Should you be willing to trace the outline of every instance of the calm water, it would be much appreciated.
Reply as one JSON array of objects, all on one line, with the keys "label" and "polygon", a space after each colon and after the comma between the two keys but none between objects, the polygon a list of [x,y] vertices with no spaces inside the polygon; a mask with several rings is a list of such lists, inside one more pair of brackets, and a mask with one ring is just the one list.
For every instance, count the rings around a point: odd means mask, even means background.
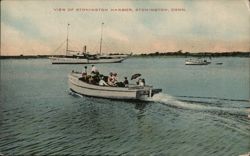
[{"label": "calm water", "polygon": [[[247,111],[250,107],[249,98],[249,75],[250,59],[233,57],[221,58],[212,58],[212,64],[205,66],[184,66],[184,58],[177,58],[157,57],[155,58],[131,58],[119,64],[109,64],[97,65],[98,70],[107,75],[110,71],[118,72],[121,81],[124,76],[128,76],[134,73],[142,73],[147,83],[163,89],[163,93],[158,95],[150,102],[130,102],[91,98],[77,95],[70,92],[67,83],[67,75],[72,69],[81,71],[85,65],[51,65],[48,59],[6,60],[1,60],[0,143],[0,153],[8,155],[28,155],[35,154],[39,155],[62,154],[77,155],[81,154],[94,155],[100,154],[113,155],[191,155],[207,156],[214,155],[222,156],[243,154],[250,151],[250,121],[247,117]],[[223,65],[216,65],[215,62],[223,62]]]}]

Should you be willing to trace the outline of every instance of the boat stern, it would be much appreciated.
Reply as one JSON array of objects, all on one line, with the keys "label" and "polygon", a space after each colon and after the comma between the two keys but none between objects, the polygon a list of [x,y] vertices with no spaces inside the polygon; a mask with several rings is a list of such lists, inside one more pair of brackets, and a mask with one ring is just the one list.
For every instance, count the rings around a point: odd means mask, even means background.
[{"label": "boat stern", "polygon": [[151,97],[154,96],[154,95],[159,93],[162,92],[162,89],[152,89]]},{"label": "boat stern", "polygon": [[136,94],[136,98],[139,99],[145,99],[152,98],[154,95],[159,93],[162,92],[162,89],[154,89],[151,87],[144,87],[144,88],[137,91]]}]

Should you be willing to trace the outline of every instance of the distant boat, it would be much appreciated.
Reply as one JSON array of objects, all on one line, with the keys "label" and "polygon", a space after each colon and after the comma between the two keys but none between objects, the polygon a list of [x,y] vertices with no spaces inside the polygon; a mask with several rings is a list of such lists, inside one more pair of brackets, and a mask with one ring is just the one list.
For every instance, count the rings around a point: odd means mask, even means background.
[{"label": "distant boat", "polygon": [[145,85],[147,86],[130,85],[127,87],[121,87],[103,86],[91,84],[81,80],[81,73],[76,72],[72,71],[73,72],[68,75],[68,82],[70,90],[76,93],[87,96],[105,98],[111,99],[128,100],[145,100],[149,98],[151,98],[156,94],[162,91],[162,89],[155,89],[151,86]]},{"label": "distant boat", "polygon": [[55,57],[50,57],[49,59],[51,60],[52,64],[90,64],[107,63],[119,63],[126,59],[129,56],[127,55],[75,55],[71,56]]},{"label": "distant boat", "polygon": [[217,63],[215,64],[217,65],[222,65],[224,63],[219,62]]},{"label": "distant boat", "polygon": [[202,59],[198,58],[199,59],[189,59],[185,61],[185,65],[207,65],[211,63],[212,62],[207,61],[206,59]]},{"label": "distant boat", "polygon": [[[119,63],[126,59],[129,56],[127,55],[116,55],[102,54],[102,40],[103,24],[105,23],[102,23],[101,35],[100,44],[100,49],[99,54],[88,54],[86,50],[87,47],[85,45],[81,54],[78,52],[71,50],[69,50],[68,41],[68,37],[69,25],[71,24],[68,24],[67,28],[67,32],[66,49],[66,55],[61,56],[49,57],[49,58],[53,65],[54,64],[88,64],[107,63]],[[74,54],[72,56],[72,53],[76,53]]]}]

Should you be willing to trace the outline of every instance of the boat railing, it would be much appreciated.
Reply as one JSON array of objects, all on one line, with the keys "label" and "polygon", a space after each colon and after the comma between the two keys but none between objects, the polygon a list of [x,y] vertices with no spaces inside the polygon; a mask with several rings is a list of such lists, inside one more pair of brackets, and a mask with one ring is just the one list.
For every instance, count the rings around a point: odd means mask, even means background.
[{"label": "boat railing", "polygon": [[130,89],[150,89],[154,86],[144,85],[146,86],[139,86],[135,84],[131,84],[127,87]]}]

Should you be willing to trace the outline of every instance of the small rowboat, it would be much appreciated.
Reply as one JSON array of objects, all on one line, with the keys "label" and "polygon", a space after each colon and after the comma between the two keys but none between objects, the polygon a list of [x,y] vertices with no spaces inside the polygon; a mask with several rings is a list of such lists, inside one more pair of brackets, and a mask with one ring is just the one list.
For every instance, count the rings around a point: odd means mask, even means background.
[{"label": "small rowboat", "polygon": [[161,89],[155,89],[154,90],[152,86],[145,85],[147,86],[130,85],[127,87],[122,87],[102,86],[98,85],[90,84],[81,80],[81,73],[73,72],[68,75],[68,81],[70,90],[76,93],[83,95],[94,97],[106,98],[111,99],[131,100],[146,100],[153,97],[155,94],[159,93],[163,90]]}]

